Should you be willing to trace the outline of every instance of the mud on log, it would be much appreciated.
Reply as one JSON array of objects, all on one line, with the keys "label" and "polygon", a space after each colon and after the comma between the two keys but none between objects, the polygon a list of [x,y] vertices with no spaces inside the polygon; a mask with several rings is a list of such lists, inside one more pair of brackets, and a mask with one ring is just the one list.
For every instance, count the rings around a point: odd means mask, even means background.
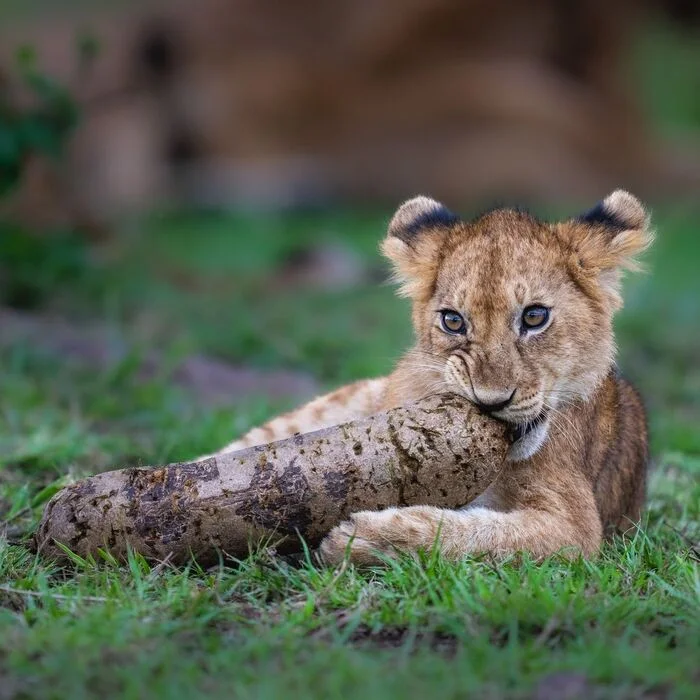
[{"label": "mud on log", "polygon": [[190,463],[178,463],[159,468],[132,468],[98,474],[62,489],[47,505],[35,539],[39,553],[59,558],[65,556],[56,541],[83,557],[102,548],[123,559],[129,546],[150,559],[184,562],[193,556],[203,564],[217,560],[219,551],[235,557],[246,556],[251,545],[272,538],[280,551],[300,550],[299,536],[314,547],[330,529],[358,510],[421,504],[452,508],[469,503],[490,484],[502,469],[508,447],[505,425],[478,413],[464,399],[448,395],[429,399],[364,419],[275,442]]}]

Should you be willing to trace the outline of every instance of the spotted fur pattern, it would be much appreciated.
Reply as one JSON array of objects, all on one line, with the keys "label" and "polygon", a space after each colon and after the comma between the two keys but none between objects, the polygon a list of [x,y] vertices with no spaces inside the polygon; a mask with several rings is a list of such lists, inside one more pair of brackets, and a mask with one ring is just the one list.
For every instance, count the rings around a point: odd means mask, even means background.
[{"label": "spotted fur pattern", "polygon": [[[462,510],[451,511],[422,506],[357,513],[330,532],[319,549],[323,560],[334,565],[345,558],[367,565],[399,552],[438,549],[451,560],[472,553],[503,555],[525,550],[539,558],[560,551],[593,555],[607,532],[632,528],[639,519],[645,493],[647,442],[644,408],[635,390],[618,375],[614,362],[613,313],[621,306],[620,281],[622,270],[636,268],[636,258],[652,241],[648,217],[638,199],[619,189],[582,216],[557,223],[542,222],[526,212],[499,208],[466,223],[435,200],[420,196],[401,205],[391,222],[382,250],[393,263],[401,294],[412,299],[416,343],[389,377],[353,383],[254,430],[222,451],[234,450],[358,418],[440,392],[458,393],[517,428],[520,437],[510,450],[508,466],[486,492]],[[547,309],[545,322],[535,329],[524,325],[523,312],[533,305]],[[445,329],[443,312],[457,312],[465,323],[458,334]]]}]

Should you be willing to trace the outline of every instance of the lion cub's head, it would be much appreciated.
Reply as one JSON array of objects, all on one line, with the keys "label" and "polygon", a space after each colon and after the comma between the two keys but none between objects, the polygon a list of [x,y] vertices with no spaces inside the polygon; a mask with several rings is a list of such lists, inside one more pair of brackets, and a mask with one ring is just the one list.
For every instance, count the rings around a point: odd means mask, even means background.
[{"label": "lion cub's head", "polygon": [[393,217],[382,249],[393,263],[404,294],[413,300],[413,318],[418,341],[416,350],[406,361],[427,388],[462,394],[483,410],[515,425],[518,438],[511,453],[512,459],[524,459],[534,454],[544,442],[552,417],[563,404],[589,398],[612,366],[615,349],[612,327],[613,312],[621,306],[620,289],[621,270],[635,267],[635,256],[646,248],[652,240],[646,213],[637,198],[619,189],[582,216],[558,223],[545,223],[524,212],[499,208],[467,223],[430,198],[418,197],[403,204]]}]

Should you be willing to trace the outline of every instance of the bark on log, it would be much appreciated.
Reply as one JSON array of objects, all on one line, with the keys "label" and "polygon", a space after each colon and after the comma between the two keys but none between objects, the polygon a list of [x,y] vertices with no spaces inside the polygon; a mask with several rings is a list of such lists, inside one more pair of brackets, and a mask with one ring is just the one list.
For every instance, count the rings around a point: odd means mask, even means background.
[{"label": "bark on log", "polygon": [[126,555],[128,545],[148,558],[184,563],[192,556],[204,564],[216,560],[219,550],[235,557],[244,557],[255,544],[271,537],[281,551],[300,550],[299,535],[314,547],[331,528],[358,510],[422,504],[453,508],[467,504],[485,489],[501,471],[508,447],[505,425],[478,413],[467,401],[455,396],[441,396],[349,423],[196,462],[172,464],[161,468],[132,468],[98,474],[62,489],[47,505],[35,539],[38,552],[61,559],[64,555],[55,543],[60,542],[83,557],[102,547],[120,559]]}]

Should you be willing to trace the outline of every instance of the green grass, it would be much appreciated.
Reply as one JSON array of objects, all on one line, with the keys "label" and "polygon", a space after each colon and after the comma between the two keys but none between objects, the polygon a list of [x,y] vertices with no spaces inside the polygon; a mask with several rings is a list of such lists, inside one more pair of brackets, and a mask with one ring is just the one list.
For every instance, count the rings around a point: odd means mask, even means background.
[{"label": "green grass", "polygon": [[0,351],[0,516],[6,520],[9,541],[0,537],[0,697],[82,698],[97,697],[373,698],[378,697],[530,697],[541,684],[555,692],[558,673],[583,685],[582,697],[698,697],[700,645],[700,304],[698,213],[658,213],[659,240],[648,262],[653,273],[628,280],[626,308],[617,322],[623,370],[641,387],[649,408],[654,469],[646,519],[641,530],[608,545],[597,561],[512,561],[497,565],[478,558],[450,564],[435,558],[401,561],[382,571],[320,570],[306,561],[291,563],[264,549],[243,562],[226,561],[212,570],[150,566],[135,555],[127,564],[78,562],[63,572],[32,556],[22,542],[54,490],[67,480],[108,468],[186,459],[216,447],[285,406],[258,400],[213,409],[168,382],[168,363],[195,351],[265,367],[284,366],[307,370],[328,386],[387,371],[410,338],[408,307],[388,286],[374,283],[341,290],[287,290],[270,284],[277,264],[302,241],[340,240],[373,266],[385,216],[355,216],[154,218],[147,237],[122,237],[101,248],[71,255],[68,268],[52,269],[52,256],[41,262],[41,274],[59,282],[50,296],[38,281],[32,297],[44,307],[80,320],[99,319],[141,348],[156,346],[166,353],[162,374],[144,381],[136,372],[136,355],[102,373],[63,361],[38,347],[15,344]]}]

